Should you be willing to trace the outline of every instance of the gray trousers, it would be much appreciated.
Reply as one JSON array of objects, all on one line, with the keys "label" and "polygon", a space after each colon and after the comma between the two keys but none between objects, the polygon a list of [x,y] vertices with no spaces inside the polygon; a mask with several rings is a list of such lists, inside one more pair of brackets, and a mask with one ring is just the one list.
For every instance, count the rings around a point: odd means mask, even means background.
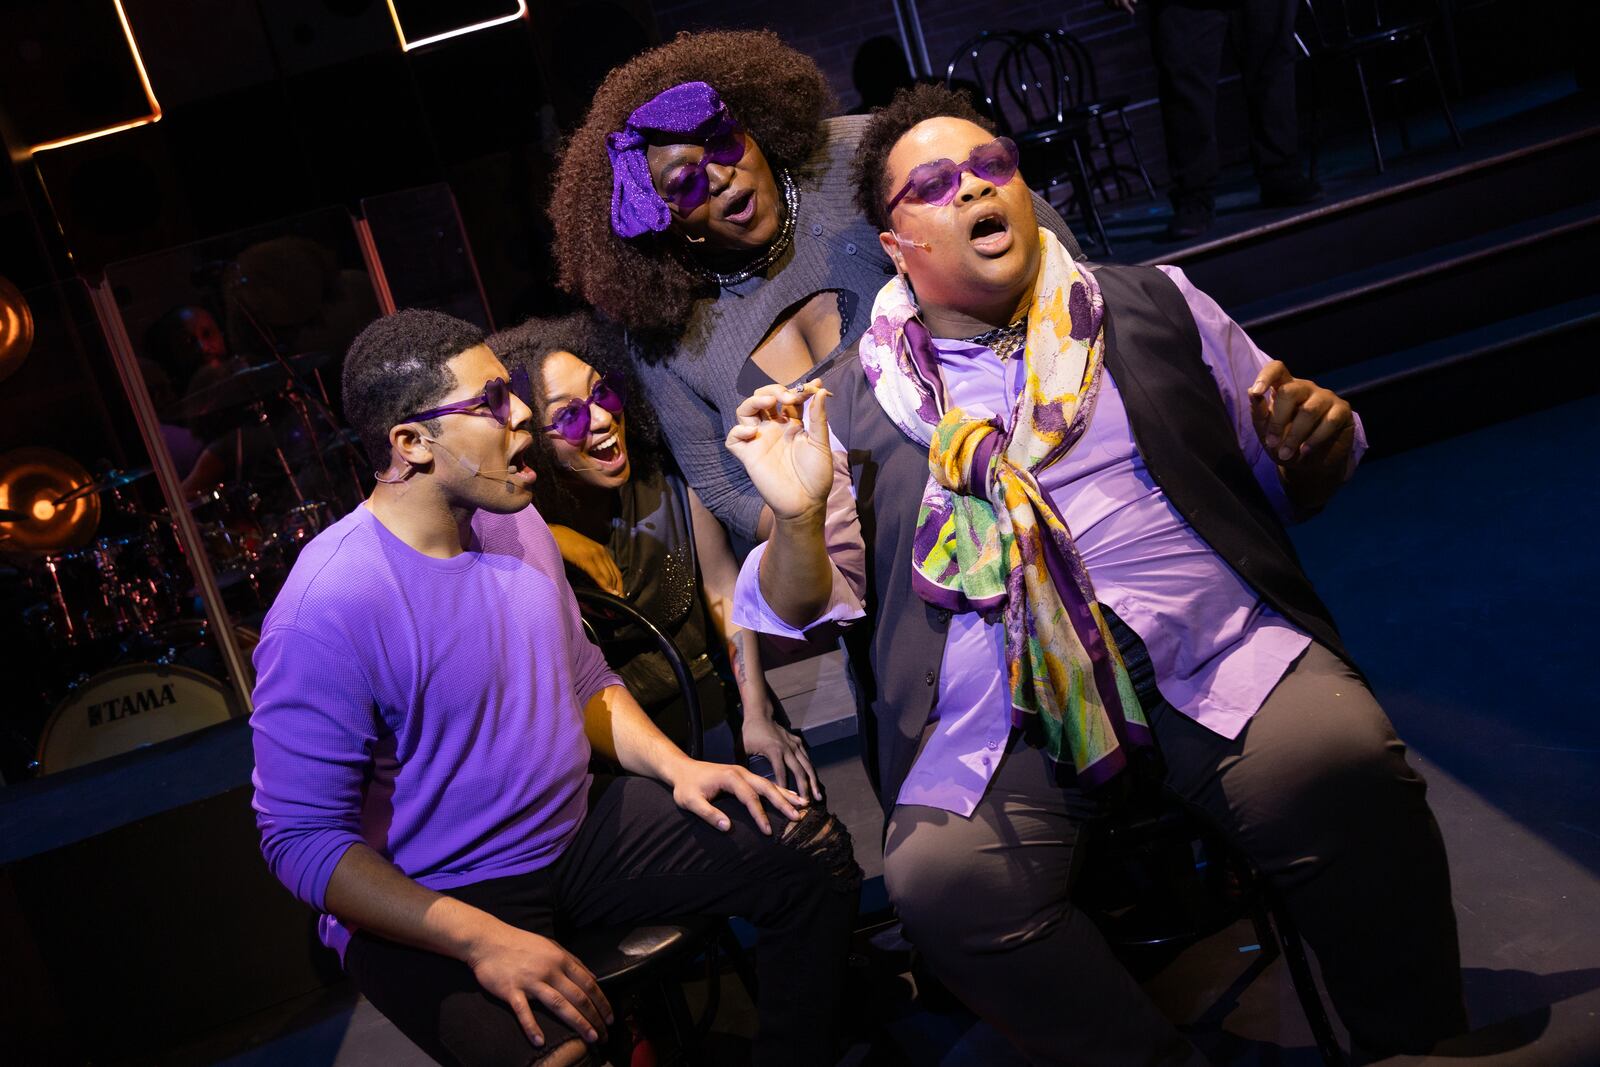
[{"label": "gray trousers", "polygon": [[[1317,957],[1329,995],[1361,1055],[1423,1050],[1466,1027],[1447,863],[1440,832],[1425,800],[1425,781],[1405,762],[1405,749],[1379,704],[1346,664],[1314,643],[1287,673],[1239,737],[1229,742],[1157,700],[1145,703],[1167,767],[1165,785],[1220,826],[1282,891],[1292,916]],[[885,852],[885,883],[908,937],[948,989],[1003,1034],[1034,1064],[1123,1067],[1206,1062],[1158,1011],[1114,956],[1095,926],[1069,901],[1084,797],[1059,785],[1043,753],[1018,743],[1013,743],[971,819],[922,805],[899,805],[890,813]]]}]

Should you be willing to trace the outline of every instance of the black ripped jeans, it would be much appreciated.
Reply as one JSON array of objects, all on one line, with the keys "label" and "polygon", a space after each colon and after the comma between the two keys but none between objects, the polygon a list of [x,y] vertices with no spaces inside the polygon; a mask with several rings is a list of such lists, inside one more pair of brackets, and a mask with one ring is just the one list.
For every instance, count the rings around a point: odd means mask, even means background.
[{"label": "black ripped jeans", "polygon": [[[588,812],[576,838],[553,865],[524,875],[496,879],[450,890],[449,894],[514,925],[560,941],[562,931],[591,926],[640,924],[693,914],[741,916],[760,929],[755,959],[761,988],[755,1064],[806,1067],[833,1062],[844,963],[858,900],[860,875],[846,829],[819,806],[794,825],[773,814],[774,837],[764,837],[741,806],[725,797],[718,802],[733,824],[725,834],[676,807],[669,790],[653,779],[596,777]],[[534,1001],[532,1005],[547,1044],[535,1051],[506,1003],[482,991],[464,963],[358,931],[347,949],[345,965],[363,994],[407,1036],[442,1064],[526,1065],[576,1035]]]}]

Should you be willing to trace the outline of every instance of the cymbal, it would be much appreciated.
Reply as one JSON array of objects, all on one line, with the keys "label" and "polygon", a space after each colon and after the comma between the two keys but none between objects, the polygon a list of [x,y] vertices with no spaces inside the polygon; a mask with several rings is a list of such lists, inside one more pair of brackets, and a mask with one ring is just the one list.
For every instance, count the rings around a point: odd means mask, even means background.
[{"label": "cymbal", "polygon": [[[0,454],[0,509],[20,513],[32,520],[9,523],[7,550],[48,551],[81,546],[91,541],[101,516],[101,498],[97,492],[78,492],[94,483],[87,470],[69,456],[48,448],[27,447]],[[69,495],[73,498],[64,504],[56,502]]]},{"label": "cymbal", "polygon": [[0,277],[0,379],[6,378],[20,367],[28,354],[34,339],[34,320],[27,301],[14,284],[4,277]]},{"label": "cymbal", "polygon": [[100,480],[78,488],[54,501],[55,505],[63,505],[84,496],[103,492],[130,484],[151,474],[152,468],[137,468],[124,471],[113,470]]},{"label": "cymbal", "polygon": [[[244,367],[198,390],[192,390],[181,402],[178,409],[181,416],[190,418],[210,414],[267,399],[283,391],[290,379],[283,365],[275,361]],[[286,358],[297,374],[308,373],[327,363],[332,356],[324,352],[306,352]]]}]

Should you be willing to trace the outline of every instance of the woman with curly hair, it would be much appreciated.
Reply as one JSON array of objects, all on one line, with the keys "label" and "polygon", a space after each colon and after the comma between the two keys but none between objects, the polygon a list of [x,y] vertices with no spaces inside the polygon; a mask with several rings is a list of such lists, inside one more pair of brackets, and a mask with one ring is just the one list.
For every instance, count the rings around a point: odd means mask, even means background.
[{"label": "woman with curly hair", "polygon": [[[835,104],[815,63],[768,32],[687,33],[612,70],[562,155],[551,204],[561,284],[622,324],[631,333],[640,373],[679,465],[701,500],[745,546],[768,536],[772,517],[743,470],[723,447],[740,401],[764,385],[806,381],[853,350],[868,322],[872,299],[894,270],[873,227],[854,204],[849,168],[866,116],[825,117]],[[1079,254],[1065,223],[1042,199],[1034,197],[1039,220]]]},{"label": "woman with curly hair", "polygon": [[[573,585],[601,586],[622,596],[670,635],[685,657],[696,682],[706,734],[706,758],[730,763],[737,753],[767,759],[781,785],[791,775],[800,795],[820,799],[820,785],[801,740],[775,721],[754,634],[731,622],[732,594],[738,568],[723,530],[671,465],[660,463],[661,443],[655,414],[636,386],[619,330],[586,312],[553,319],[535,319],[487,338],[488,347],[509,366],[525,366],[533,389],[535,504],[558,540]],[[620,648],[628,658],[616,667],[629,690],[668,736],[686,748],[688,723],[676,678],[666,660],[644,635],[624,632]],[[728,698],[708,656],[708,622],[726,644],[744,714],[737,744],[727,723]]]}]

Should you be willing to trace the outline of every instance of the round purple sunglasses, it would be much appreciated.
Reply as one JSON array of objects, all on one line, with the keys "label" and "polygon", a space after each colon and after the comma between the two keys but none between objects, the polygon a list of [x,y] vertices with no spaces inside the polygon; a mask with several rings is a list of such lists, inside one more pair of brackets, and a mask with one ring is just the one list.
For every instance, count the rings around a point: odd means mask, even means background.
[{"label": "round purple sunglasses", "polygon": [[709,181],[705,172],[710,165],[732,166],[742,159],[747,149],[742,129],[732,119],[725,119],[704,142],[704,151],[699,159],[675,169],[664,184],[661,193],[663,199],[677,208],[681,214],[691,213],[709,198]]},{"label": "round purple sunglasses", "polygon": [[987,143],[974,147],[965,162],[958,164],[945,158],[919,164],[911,169],[906,183],[888,204],[887,210],[891,211],[905,198],[935,206],[947,205],[956,195],[960,187],[962,173],[969,172],[1000,187],[1006,184],[1015,176],[1019,162],[1019,151],[1012,139],[1002,136]]},{"label": "round purple sunglasses", "polygon": [[555,431],[571,444],[578,445],[588,436],[591,428],[591,406],[596,404],[614,415],[622,413],[626,402],[626,383],[621,373],[611,372],[600,377],[595,383],[588,397],[583,399],[573,398],[557,411],[550,424],[541,427],[542,432]]}]

